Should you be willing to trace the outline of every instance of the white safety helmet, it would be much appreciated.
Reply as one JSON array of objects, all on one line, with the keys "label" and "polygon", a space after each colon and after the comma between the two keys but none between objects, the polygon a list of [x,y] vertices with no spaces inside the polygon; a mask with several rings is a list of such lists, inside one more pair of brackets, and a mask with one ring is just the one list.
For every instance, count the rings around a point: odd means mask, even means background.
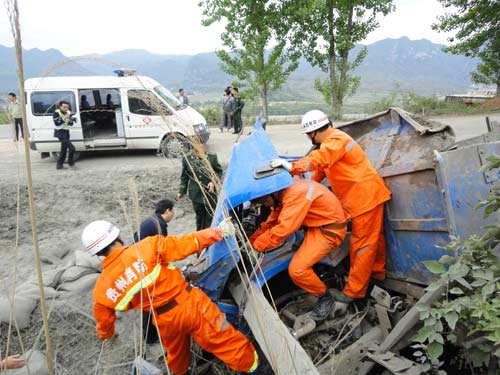
[{"label": "white safety helmet", "polygon": [[82,242],[84,246],[90,255],[95,255],[103,249],[115,241],[118,237],[120,232],[118,227],[107,221],[101,220],[97,220],[87,225],[82,234]]},{"label": "white safety helmet", "polygon": [[311,110],[306,113],[302,118],[303,133],[307,134],[316,130],[322,127],[330,122],[326,114],[319,110]]}]

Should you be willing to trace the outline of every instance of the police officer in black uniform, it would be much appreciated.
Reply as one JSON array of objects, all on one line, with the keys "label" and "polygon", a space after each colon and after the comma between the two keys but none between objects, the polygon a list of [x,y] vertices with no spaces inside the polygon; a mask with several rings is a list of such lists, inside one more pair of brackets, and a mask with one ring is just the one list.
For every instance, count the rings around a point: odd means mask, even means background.
[{"label": "police officer in black uniform", "polygon": [[66,158],[66,155],[69,149],[68,162],[70,167],[74,167],[74,156],[75,148],[70,139],[70,127],[76,122],[76,118],[71,113],[69,109],[69,103],[65,101],[59,101],[59,108],[53,113],[53,120],[55,129],[54,132],[54,137],[58,138],[61,143],[61,150],[57,162],[56,169],[63,169],[63,164]]}]

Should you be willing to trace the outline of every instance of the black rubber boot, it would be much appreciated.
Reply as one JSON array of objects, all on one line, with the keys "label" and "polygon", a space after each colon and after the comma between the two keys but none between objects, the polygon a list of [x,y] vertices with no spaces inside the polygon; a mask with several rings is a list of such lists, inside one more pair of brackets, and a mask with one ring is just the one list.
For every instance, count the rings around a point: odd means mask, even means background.
[{"label": "black rubber boot", "polygon": [[333,298],[337,301],[348,304],[354,301],[354,298],[351,297],[346,295],[344,292],[338,290],[334,290],[333,293]]},{"label": "black rubber boot", "polygon": [[320,296],[316,305],[311,313],[311,318],[316,321],[320,321],[324,320],[328,317],[334,306],[335,301],[331,293],[327,290],[324,295]]}]

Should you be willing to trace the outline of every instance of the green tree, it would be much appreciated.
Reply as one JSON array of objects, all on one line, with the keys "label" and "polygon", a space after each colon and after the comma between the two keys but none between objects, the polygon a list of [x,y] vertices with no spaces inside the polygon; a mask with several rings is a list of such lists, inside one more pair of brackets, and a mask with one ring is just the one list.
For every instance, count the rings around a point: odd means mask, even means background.
[{"label": "green tree", "polygon": [[460,0],[439,0],[444,7],[453,9],[453,11],[439,17],[437,23],[433,25],[433,29],[445,32],[449,32],[456,31],[455,36],[448,39],[453,44],[443,49],[454,54],[462,54],[468,56],[479,57],[481,61],[476,71],[470,75],[475,83],[488,84],[496,85],[496,96],[500,98],[500,2],[491,0],[478,0],[474,1]]},{"label": "green tree", "polygon": [[366,38],[368,34],[377,28],[379,24],[376,18],[378,14],[386,15],[393,10],[392,0],[310,0],[308,1],[290,1],[292,11],[289,20],[293,25],[291,29],[293,33],[292,44],[296,46],[300,45],[304,55],[311,64],[319,67],[329,75],[325,80],[316,79],[314,86],[322,95],[324,99],[332,108],[333,116],[337,118],[342,117],[342,109],[345,98],[354,94],[360,85],[360,77],[353,75],[352,71],[358,67],[366,56],[367,48],[362,48],[355,58],[350,58],[350,53],[357,43]]},{"label": "green tree", "polygon": [[264,117],[268,118],[268,95],[270,91],[279,89],[293,71],[297,68],[300,53],[288,48],[287,38],[288,30],[283,24],[282,19],[287,3],[268,0],[202,0],[199,4],[203,11],[204,18],[202,22],[205,26],[222,21],[226,22],[226,27],[221,37],[223,44],[231,51],[221,50],[216,52],[221,62],[221,68],[227,73],[236,77],[248,87],[250,93],[257,93],[260,99],[261,113]]}]

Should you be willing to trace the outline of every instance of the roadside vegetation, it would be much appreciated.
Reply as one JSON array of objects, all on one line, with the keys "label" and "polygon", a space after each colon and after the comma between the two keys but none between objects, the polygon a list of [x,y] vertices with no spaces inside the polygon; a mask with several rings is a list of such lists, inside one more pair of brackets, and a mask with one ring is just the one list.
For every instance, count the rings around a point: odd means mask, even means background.
[{"label": "roadside vegetation", "polygon": [[391,107],[400,107],[410,112],[425,116],[450,114],[457,115],[480,114],[496,112],[500,112],[500,99],[492,100],[485,103],[479,104],[450,103],[440,99],[436,96],[422,96],[412,93],[407,93],[403,94],[395,92],[384,97],[378,99],[369,104],[366,108],[367,113],[372,114],[386,110]]},{"label": "roadside vegetation", "polygon": [[8,116],[7,113],[0,113],[0,125],[8,124],[9,122]]}]

